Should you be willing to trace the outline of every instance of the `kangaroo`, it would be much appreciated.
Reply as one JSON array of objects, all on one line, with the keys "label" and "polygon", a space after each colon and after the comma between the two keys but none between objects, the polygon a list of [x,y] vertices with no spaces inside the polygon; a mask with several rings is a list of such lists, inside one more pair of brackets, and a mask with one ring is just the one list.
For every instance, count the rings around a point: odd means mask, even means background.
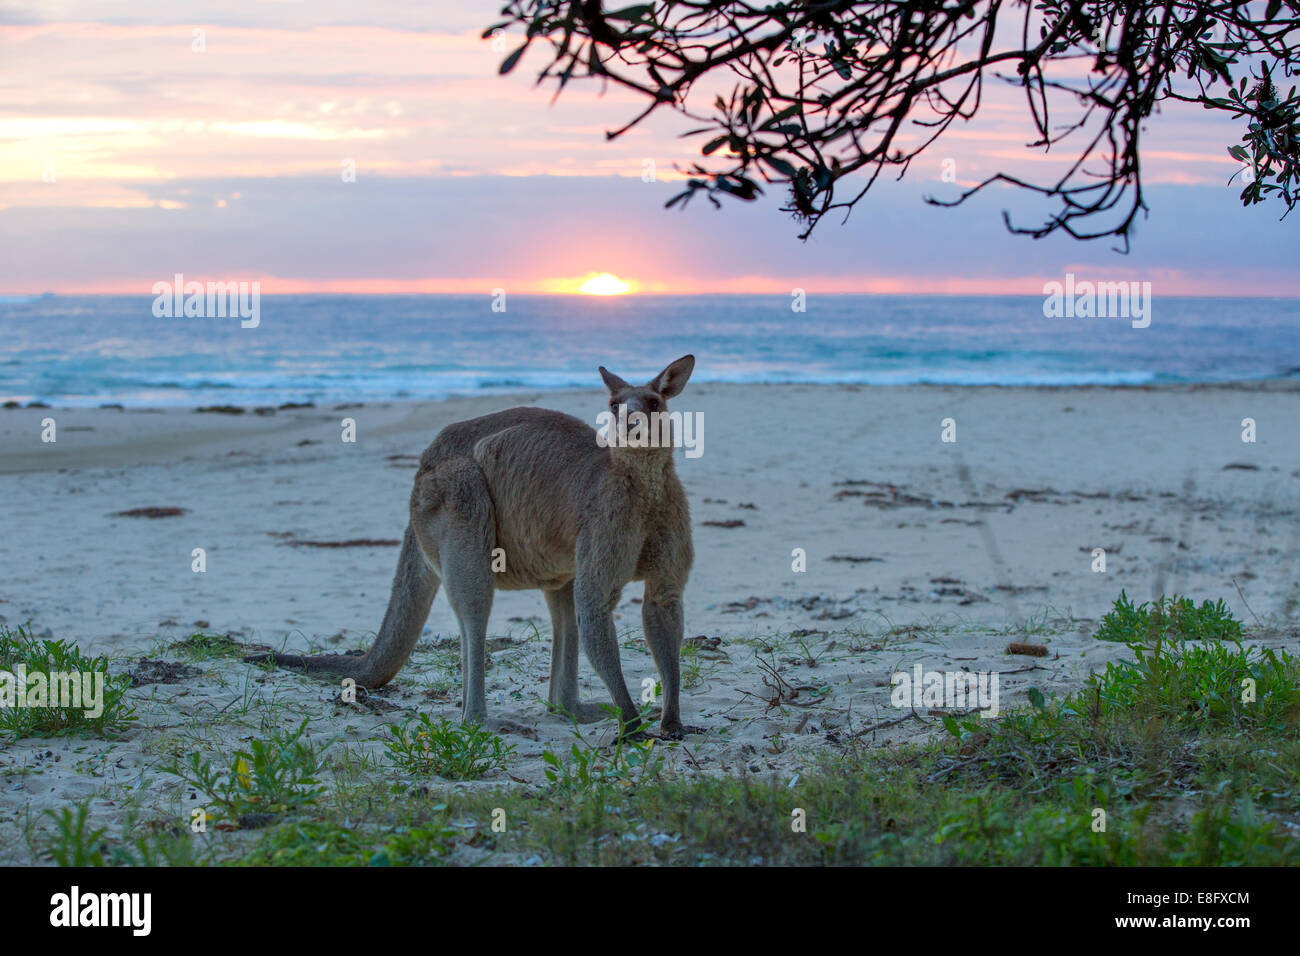
[{"label": "kangaroo", "polygon": [[[606,716],[603,706],[578,701],[577,656],[579,643],[610,694],[629,733],[636,730],[639,714],[623,678],[613,614],[623,589],[630,581],[644,581],[642,626],[662,684],[661,737],[673,739],[702,730],[682,724],[679,699],[683,622],[682,595],[693,560],[689,506],[674,466],[672,447],[601,446],[594,429],[574,416],[535,407],[519,407],[446,426],[422,454],[410,501],[410,512],[387,609],[375,641],[365,655],[251,655],[244,660],[350,678],[370,689],[390,682],[410,656],[441,582],[460,625],[464,722],[484,722],[486,632],[495,589],[541,589],[554,626],[548,700],[550,708],[585,722]],[[634,386],[600,366],[612,412],[667,412],[667,400],[680,394],[694,368],[693,355],[677,359],[643,386]]]}]

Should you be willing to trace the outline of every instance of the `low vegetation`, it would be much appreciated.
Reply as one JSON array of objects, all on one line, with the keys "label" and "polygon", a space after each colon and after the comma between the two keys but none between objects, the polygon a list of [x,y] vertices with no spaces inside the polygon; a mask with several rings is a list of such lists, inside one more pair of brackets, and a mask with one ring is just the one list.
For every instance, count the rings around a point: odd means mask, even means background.
[{"label": "low vegetation", "polygon": [[262,815],[275,815],[303,809],[315,804],[325,789],[319,782],[323,767],[321,752],[316,745],[303,738],[308,724],[305,720],[292,732],[273,731],[269,740],[251,739],[248,749],[234,752],[223,767],[215,768],[210,760],[197,753],[190,754],[187,761],[174,761],[164,769],[187,782],[205,800],[202,813],[219,821],[243,821],[246,825],[250,815],[257,815],[256,823],[264,822]]},{"label": "low vegetation", "polygon": [[216,767],[197,754],[169,768],[214,807],[219,825],[197,835],[176,824],[127,824],[116,837],[88,825],[83,808],[65,808],[33,850],[57,863],[213,863],[393,865],[498,861],[536,864],[1243,865],[1300,864],[1300,658],[1251,644],[1225,605],[1174,597],[1138,606],[1123,594],[1096,630],[1096,639],[1120,642],[1128,653],[1060,699],[1031,690],[1028,704],[994,720],[949,714],[942,737],[922,746],[872,747],[851,736],[838,737],[835,750],[788,779],[739,772],[719,777],[692,774],[687,761],[663,759],[677,745],[647,738],[595,746],[578,735],[572,747],[545,751],[546,783],[532,788],[506,784],[513,748],[485,730],[422,716],[388,728],[387,766],[363,761],[340,747],[329,789],[330,748],[305,742],[305,727],[252,742]]},{"label": "low vegetation", "polygon": [[435,722],[426,712],[400,725],[389,725],[388,730],[391,736],[385,743],[390,761],[406,774],[422,777],[438,776],[451,780],[476,779],[495,769],[503,769],[515,747],[506,744],[499,736],[478,726],[463,726],[441,715]]},{"label": "low vegetation", "polygon": [[[116,737],[126,730],[135,719],[134,710],[124,698],[130,683],[129,677],[110,674],[108,657],[88,658],[73,644],[63,640],[34,638],[29,627],[19,626],[16,630],[0,624],[0,737],[21,738],[71,735],[103,737]],[[63,694],[68,694],[68,701],[59,700]]]}]

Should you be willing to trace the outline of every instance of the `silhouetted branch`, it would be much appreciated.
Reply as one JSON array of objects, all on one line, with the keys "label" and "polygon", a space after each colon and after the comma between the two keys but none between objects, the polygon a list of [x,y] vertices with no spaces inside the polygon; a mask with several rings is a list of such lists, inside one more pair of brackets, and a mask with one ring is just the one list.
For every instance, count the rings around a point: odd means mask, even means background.
[{"label": "silhouetted branch", "polygon": [[[1057,177],[1038,183],[999,171],[950,200],[926,199],[935,205],[957,205],[997,182],[1053,201],[1058,208],[1037,225],[1019,226],[1003,214],[1011,231],[1039,238],[1059,230],[1079,240],[1118,236],[1126,248],[1137,214],[1144,209],[1139,149],[1144,125],[1164,99],[1198,104],[1247,121],[1241,144],[1228,149],[1251,172],[1241,194],[1243,205],[1279,198],[1288,212],[1300,198],[1300,101],[1294,88],[1283,98],[1272,77],[1293,75],[1300,64],[1293,46],[1300,33],[1300,1],[1156,3],[1082,0],[912,0],[908,2],[793,0],[763,4],[741,0],[659,0],[607,11],[598,0],[511,0],[495,28],[523,27],[526,46],[540,42],[550,49],[537,81],[554,83],[557,95],[572,79],[593,78],[637,92],[650,101],[631,121],[606,135],[614,139],[665,106],[700,122],[702,161],[689,166],[686,186],[667,205],[686,204],[695,194],[756,199],[765,184],[783,184],[790,194],[784,208],[800,222],[803,239],[833,210],[850,212],[886,170],[899,176],[955,122],[977,116],[987,79],[1022,88],[1036,138],[1026,146],[1045,152],[1069,148],[1074,158]],[[522,46],[501,65],[506,73],[521,59]],[[840,184],[853,187],[847,196],[836,196]]]}]

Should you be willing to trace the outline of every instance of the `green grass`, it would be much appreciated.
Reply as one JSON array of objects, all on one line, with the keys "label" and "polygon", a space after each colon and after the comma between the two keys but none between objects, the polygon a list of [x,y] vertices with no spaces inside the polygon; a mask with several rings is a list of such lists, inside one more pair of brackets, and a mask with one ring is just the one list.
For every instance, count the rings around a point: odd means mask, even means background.
[{"label": "green grass", "polygon": [[334,823],[310,821],[291,823],[274,831],[239,862],[243,865],[301,865],[355,866],[427,865],[439,862],[453,845],[459,831],[449,826],[405,826],[380,828],[371,834],[360,834]]},{"label": "green grass", "polygon": [[[1123,594],[1098,628],[1097,638],[1123,642],[1125,657],[1090,677],[1076,693],[1050,698],[1034,689],[1027,704],[994,720],[951,716],[942,722],[948,733],[923,746],[873,747],[849,735],[808,761],[795,776],[749,775],[742,760],[725,776],[694,775],[683,756],[694,744],[620,740],[603,747],[576,736],[569,748],[544,752],[546,782],[538,787],[393,785],[391,770],[347,745],[337,749],[335,786],[297,802],[269,797],[251,801],[256,807],[277,803],[283,814],[267,829],[224,833],[219,837],[177,833],[177,826],[137,827],[115,842],[67,810],[44,852],[58,863],[198,860],[213,863],[396,865],[478,862],[487,859],[579,865],[1300,865],[1300,658],[1247,643],[1244,631],[1221,602],[1197,605],[1178,597],[1136,607]],[[390,758],[410,774],[472,776],[510,765],[511,749],[492,744],[482,730],[423,719],[388,729]],[[243,800],[261,791],[260,774],[205,774],[203,782]],[[313,779],[271,774],[270,780],[326,779],[319,755],[289,759]],[[267,753],[294,754],[289,738],[267,745]]]},{"label": "green grass", "polygon": [[157,825],[138,827],[132,815],[123,824],[123,837],[113,842],[106,837],[107,828],[90,826],[88,801],[83,800],[71,806],[42,812],[53,821],[54,829],[33,847],[34,856],[64,866],[92,867],[99,866],[189,866],[212,862],[212,857],[177,828]]},{"label": "green grass", "polygon": [[[573,742],[567,755],[548,748],[544,751],[545,775],[554,791],[561,794],[588,793],[608,788],[632,788],[645,781],[654,779],[662,769],[661,750],[653,737],[635,741],[624,736],[626,724],[619,718],[619,731],[611,748],[592,745],[575,729]],[[640,721],[649,722],[649,705],[642,710]]]},{"label": "green grass", "polygon": [[197,632],[171,644],[169,648],[191,662],[196,662],[220,659],[240,659],[246,653],[244,645],[230,636]]},{"label": "green grass", "polygon": [[322,756],[316,745],[303,738],[308,723],[305,719],[293,732],[274,731],[269,740],[252,739],[248,748],[228,755],[222,767],[214,768],[212,761],[193,752],[186,761],[173,760],[165,769],[183,780],[209,800],[215,817],[229,823],[251,814],[279,814],[302,809],[316,803],[325,788],[321,784]]},{"label": "green grass", "polygon": [[503,769],[515,748],[507,744],[496,734],[474,725],[462,726],[441,716],[435,721],[425,712],[401,724],[388,725],[389,738],[385,743],[390,761],[405,773],[421,777],[438,776],[453,780],[478,779],[493,770]]},{"label": "green grass", "polygon": [[[49,693],[44,706],[7,706],[0,698],[0,737],[21,738],[71,735],[113,738],[119,736],[136,720],[134,710],[124,697],[131,681],[125,675],[115,676],[110,673],[108,657],[87,657],[72,643],[59,639],[37,639],[32,636],[29,625],[13,629],[0,624],[0,669],[11,676],[7,681],[16,698],[25,691],[29,702],[38,685],[34,676],[39,674]],[[100,711],[96,716],[85,706],[58,706],[53,682],[45,679],[52,674],[103,675],[102,697],[98,702]],[[16,678],[20,665],[26,668],[26,688],[19,687]],[[78,675],[78,682],[84,689],[84,683]]]},{"label": "green grass", "polygon": [[1242,625],[1236,621],[1222,599],[1212,604],[1207,600],[1198,607],[1191,599],[1178,596],[1164,597],[1153,603],[1148,602],[1135,606],[1122,590],[1120,596],[1100,624],[1095,637],[1100,640],[1124,643],[1149,642],[1156,640],[1217,640],[1240,641],[1242,637]]},{"label": "green grass", "polygon": [[[1133,659],[1111,664],[1076,693],[1056,701],[1031,693],[1031,705],[995,721],[948,719],[949,740],[895,751],[848,748],[793,782],[735,776],[687,782],[654,780],[633,790],[615,786],[557,787],[507,811],[529,819],[529,833],[501,839],[499,850],[546,852],[554,862],[577,864],[714,863],[741,865],[797,864],[1248,865],[1300,863],[1294,828],[1300,820],[1300,663],[1293,655],[1243,646],[1240,628],[1223,606],[1173,600],[1139,613],[1121,597],[1107,633],[1119,636],[1123,614]],[[806,832],[793,832],[791,815],[799,807],[807,814]],[[1199,640],[1206,635],[1222,635],[1230,640]]]},{"label": "green grass", "polygon": [[103,839],[106,832],[106,828],[92,828],[88,821],[88,807],[84,802],[72,807],[65,807],[56,812],[50,809],[43,812],[54,821],[55,831],[45,842],[43,857],[54,861],[57,865],[81,867],[105,865],[104,851],[107,847]]}]

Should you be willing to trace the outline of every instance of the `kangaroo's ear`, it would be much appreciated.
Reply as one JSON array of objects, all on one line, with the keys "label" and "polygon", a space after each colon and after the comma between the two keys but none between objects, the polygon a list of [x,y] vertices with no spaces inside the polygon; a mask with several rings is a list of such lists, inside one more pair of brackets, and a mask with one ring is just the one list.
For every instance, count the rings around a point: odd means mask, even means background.
[{"label": "kangaroo's ear", "polygon": [[608,390],[612,394],[630,387],[626,381],[608,371],[605,367],[601,366],[599,369],[600,374]]},{"label": "kangaroo's ear", "polygon": [[695,360],[693,355],[688,354],[672,363],[646,385],[666,398],[673,398],[681,392],[686,384],[693,370]]}]

